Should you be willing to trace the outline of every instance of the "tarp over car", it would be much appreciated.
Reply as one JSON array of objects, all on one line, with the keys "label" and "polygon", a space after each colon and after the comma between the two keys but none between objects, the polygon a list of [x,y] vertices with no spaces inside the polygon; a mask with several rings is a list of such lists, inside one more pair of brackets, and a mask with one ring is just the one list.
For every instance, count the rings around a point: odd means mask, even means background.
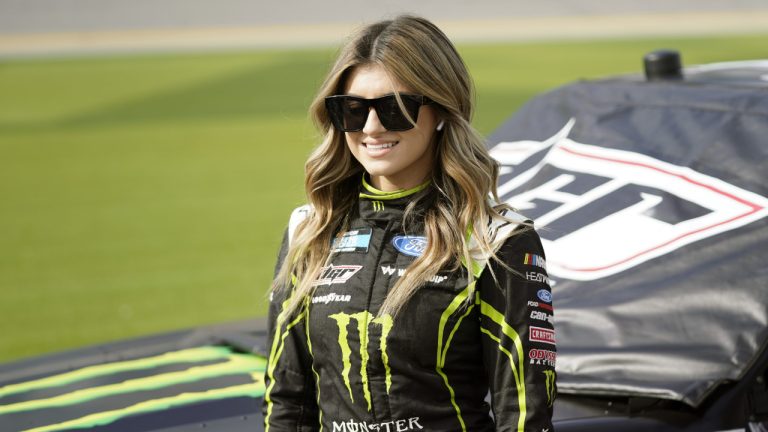
[{"label": "tarp over car", "polygon": [[549,274],[552,278],[558,353],[557,364],[559,393],[652,397],[679,401],[696,408],[721,384],[740,380],[765,349],[768,338],[768,143],[768,81],[768,62],[692,69],[683,80],[649,82],[637,76],[573,83],[533,99],[497,130],[491,137],[491,153],[504,165],[499,187],[502,198],[536,221],[545,246]]}]

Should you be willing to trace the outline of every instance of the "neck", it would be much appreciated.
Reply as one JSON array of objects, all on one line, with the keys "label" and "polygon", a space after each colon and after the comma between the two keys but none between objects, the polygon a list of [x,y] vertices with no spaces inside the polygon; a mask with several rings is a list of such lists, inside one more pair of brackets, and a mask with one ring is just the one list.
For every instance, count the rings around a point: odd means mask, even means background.
[{"label": "neck", "polygon": [[425,183],[428,179],[424,178],[420,179],[394,179],[383,176],[370,176],[370,185],[379,190],[385,192],[390,192],[411,189]]}]

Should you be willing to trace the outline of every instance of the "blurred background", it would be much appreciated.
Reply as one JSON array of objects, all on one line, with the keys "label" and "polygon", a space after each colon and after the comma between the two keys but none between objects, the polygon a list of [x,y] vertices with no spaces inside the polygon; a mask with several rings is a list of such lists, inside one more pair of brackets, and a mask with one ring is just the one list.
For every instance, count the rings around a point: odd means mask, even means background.
[{"label": "blurred background", "polygon": [[408,11],[434,20],[456,43],[474,77],[478,91],[477,128],[486,135],[532,96],[573,81],[641,71],[642,55],[657,48],[679,49],[686,65],[768,57],[768,4],[763,0],[662,0],[630,1],[565,0],[541,2],[515,0],[472,2],[450,0],[411,2],[403,0],[378,2],[202,0],[0,0],[0,361],[142,335],[208,324],[263,316],[276,253],[291,209],[303,203],[303,163],[318,138],[305,112],[344,37],[359,25]]}]

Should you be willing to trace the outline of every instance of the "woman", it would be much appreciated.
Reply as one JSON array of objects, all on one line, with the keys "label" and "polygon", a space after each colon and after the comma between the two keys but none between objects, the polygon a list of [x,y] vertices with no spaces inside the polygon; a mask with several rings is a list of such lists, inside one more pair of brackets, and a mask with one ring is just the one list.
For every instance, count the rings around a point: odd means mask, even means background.
[{"label": "woman", "polygon": [[310,110],[325,139],[306,162],[306,188],[309,205],[295,210],[282,246],[270,308],[270,336],[264,411],[266,431],[324,430],[329,431],[552,431],[551,416],[555,393],[554,346],[551,299],[540,240],[530,224],[503,205],[494,205],[498,169],[477,132],[472,128],[473,88],[467,69],[447,37],[429,21],[409,15],[367,26],[344,46]]}]

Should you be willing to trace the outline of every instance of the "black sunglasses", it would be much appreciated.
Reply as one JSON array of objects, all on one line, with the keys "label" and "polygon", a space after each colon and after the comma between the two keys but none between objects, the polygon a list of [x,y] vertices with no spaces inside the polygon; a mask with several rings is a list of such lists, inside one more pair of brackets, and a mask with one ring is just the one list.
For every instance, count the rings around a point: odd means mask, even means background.
[{"label": "black sunglasses", "polygon": [[[366,124],[370,108],[374,108],[381,123],[388,131],[404,131],[415,127],[401,109],[394,93],[373,99],[369,99],[347,95],[337,95],[325,97],[325,104],[331,120],[336,128],[344,132],[354,132],[362,130]],[[420,106],[434,103],[430,99],[422,95],[406,94],[401,93],[400,98],[407,114],[416,123]]]}]

